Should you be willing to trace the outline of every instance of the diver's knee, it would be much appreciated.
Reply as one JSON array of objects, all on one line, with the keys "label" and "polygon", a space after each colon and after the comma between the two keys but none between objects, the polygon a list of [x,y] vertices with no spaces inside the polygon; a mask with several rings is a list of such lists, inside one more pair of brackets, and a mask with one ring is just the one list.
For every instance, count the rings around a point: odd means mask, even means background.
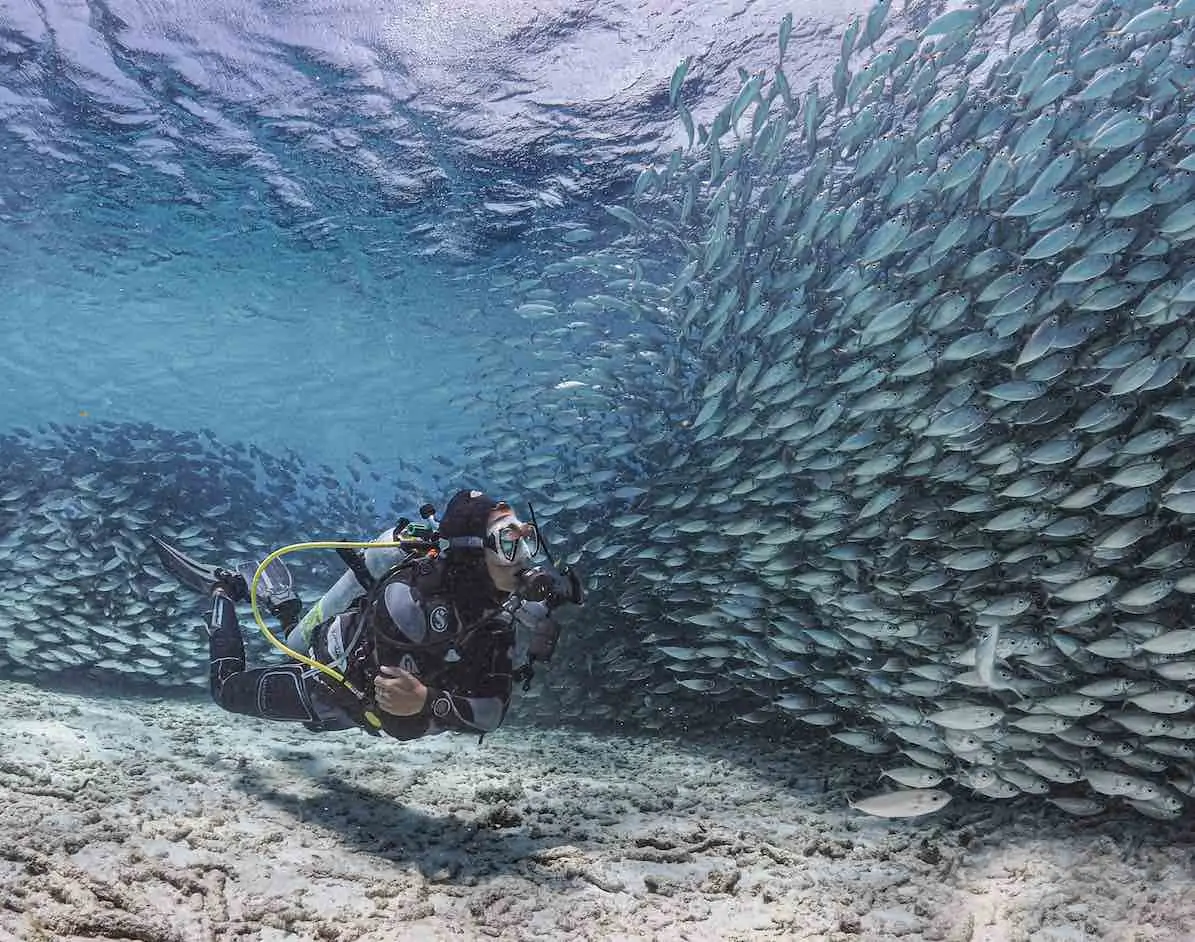
[{"label": "diver's knee", "polygon": [[214,704],[226,712],[235,713],[239,713],[244,712],[238,709],[236,703],[230,702],[232,698],[226,696],[225,688],[222,684],[220,687],[213,687],[210,692],[211,698]]}]

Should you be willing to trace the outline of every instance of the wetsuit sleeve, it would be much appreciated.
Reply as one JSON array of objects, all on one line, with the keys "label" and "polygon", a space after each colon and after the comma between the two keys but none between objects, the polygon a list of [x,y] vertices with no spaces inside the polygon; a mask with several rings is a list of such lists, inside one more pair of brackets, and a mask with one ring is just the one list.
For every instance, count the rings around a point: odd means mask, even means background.
[{"label": "wetsuit sleeve", "polygon": [[560,632],[560,626],[553,614],[553,609],[543,602],[528,602],[522,606],[516,616],[516,621],[522,630],[519,635],[520,641],[518,653],[522,661],[531,655],[536,660],[545,662],[550,661],[554,653]]}]

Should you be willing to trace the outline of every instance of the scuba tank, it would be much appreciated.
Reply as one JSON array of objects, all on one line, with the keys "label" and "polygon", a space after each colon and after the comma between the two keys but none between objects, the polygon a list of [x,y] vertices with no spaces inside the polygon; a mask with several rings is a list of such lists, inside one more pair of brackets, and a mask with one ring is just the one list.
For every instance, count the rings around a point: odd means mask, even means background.
[{"label": "scuba tank", "polygon": [[418,524],[402,517],[394,527],[382,532],[373,542],[407,544],[401,547],[387,546],[366,549],[362,552],[343,551],[342,556],[349,568],[333,586],[306,612],[287,636],[287,646],[305,651],[310,643],[312,630],[322,622],[349,609],[354,602],[366,593],[372,581],[378,579],[394,567],[420,555],[425,555],[436,546],[432,542],[437,529],[434,506],[425,504],[418,510],[424,522]]}]

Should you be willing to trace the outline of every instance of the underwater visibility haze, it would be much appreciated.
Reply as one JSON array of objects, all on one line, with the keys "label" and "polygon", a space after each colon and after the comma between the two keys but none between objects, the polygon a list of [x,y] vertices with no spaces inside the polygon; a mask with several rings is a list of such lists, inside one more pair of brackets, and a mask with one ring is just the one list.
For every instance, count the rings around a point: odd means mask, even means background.
[{"label": "underwater visibility haze", "polygon": [[[863,776],[833,797],[837,807],[889,820],[991,807],[1154,829],[1180,828],[1195,792],[1195,400],[1190,393],[1195,341],[1195,1],[1128,0],[877,4],[708,3],[43,3],[0,1],[0,279],[4,301],[0,378],[0,675],[38,687],[192,697],[208,681],[195,604],[157,564],[151,532],[203,558],[233,561],[303,539],[361,539],[468,484],[534,509],[555,552],[586,574],[589,603],[570,622],[554,661],[512,710],[526,725],[819,750]],[[341,570],[323,557],[293,564],[310,602]],[[254,637],[251,657],[278,656]],[[1089,937],[1122,937],[1109,922]]]},{"label": "underwater visibility haze", "polygon": [[466,374],[488,338],[529,356],[535,327],[511,316],[503,278],[530,276],[569,245],[560,239],[565,223],[606,225],[594,200],[625,185],[640,162],[666,151],[675,118],[663,104],[672,64],[706,45],[728,19],[743,31],[738,46],[717,49],[705,65],[707,85],[731,87],[736,59],[766,61],[780,7],[739,11],[733,5],[576,8],[551,4],[287,4],[14,4],[0,8],[3,43],[3,229],[6,287],[14,321],[5,345],[4,418],[11,426],[48,420],[145,421],[172,428],[219,427],[222,434],[293,448],[312,459],[339,458],[366,442],[371,458],[415,460],[477,425],[442,406],[448,390],[483,385]]}]

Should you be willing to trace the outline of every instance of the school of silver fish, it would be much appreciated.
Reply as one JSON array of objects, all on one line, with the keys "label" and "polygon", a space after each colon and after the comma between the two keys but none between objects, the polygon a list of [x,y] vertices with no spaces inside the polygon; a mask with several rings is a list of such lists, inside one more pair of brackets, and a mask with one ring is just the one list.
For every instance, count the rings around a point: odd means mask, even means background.
[{"label": "school of silver fish", "polygon": [[[72,427],[52,423],[36,432],[24,429],[0,436],[0,646],[0,675],[28,682],[72,686],[84,691],[173,690],[206,686],[208,655],[202,621],[204,602],[176,582],[155,559],[150,535],[157,534],[212,562],[254,559],[305,534],[356,534],[364,521],[377,520],[377,509],[355,484],[380,474],[363,455],[353,460],[347,480],[332,476],[332,469],[307,467],[293,452],[278,458],[252,446],[223,444],[210,432],[179,432],[142,424],[97,422]],[[310,558],[303,562],[309,599],[332,583],[342,570],[334,560]],[[276,656],[250,626],[244,633],[252,658]],[[390,468],[385,476],[392,481],[399,469]]]},{"label": "school of silver fish", "polygon": [[[1079,4],[985,0],[962,7],[907,10],[898,29],[884,1],[847,25],[829,88],[790,86],[783,61],[800,53],[789,17],[780,25],[778,65],[750,75],[706,126],[686,108],[687,58],[668,88],[682,127],[682,145],[637,177],[628,205],[607,208],[622,237],[503,285],[536,333],[540,387],[510,407],[508,436],[478,438],[476,457],[504,486],[529,492],[541,516],[562,519],[582,546],[573,556],[618,592],[622,620],[583,666],[610,697],[600,709],[629,726],[718,728],[746,692],[756,699],[737,719],[776,732],[805,724],[882,760],[887,778],[907,790],[882,798],[871,813],[897,817],[938,809],[943,781],[996,800],[1038,794],[1075,816],[1126,806],[1158,820],[1178,817],[1195,791],[1195,569],[1189,525],[1195,510],[1195,396],[1189,394],[1195,338],[1187,319],[1195,305],[1195,1]],[[595,231],[577,224],[563,241],[589,243]],[[506,368],[498,353],[481,362],[492,375]]]}]

